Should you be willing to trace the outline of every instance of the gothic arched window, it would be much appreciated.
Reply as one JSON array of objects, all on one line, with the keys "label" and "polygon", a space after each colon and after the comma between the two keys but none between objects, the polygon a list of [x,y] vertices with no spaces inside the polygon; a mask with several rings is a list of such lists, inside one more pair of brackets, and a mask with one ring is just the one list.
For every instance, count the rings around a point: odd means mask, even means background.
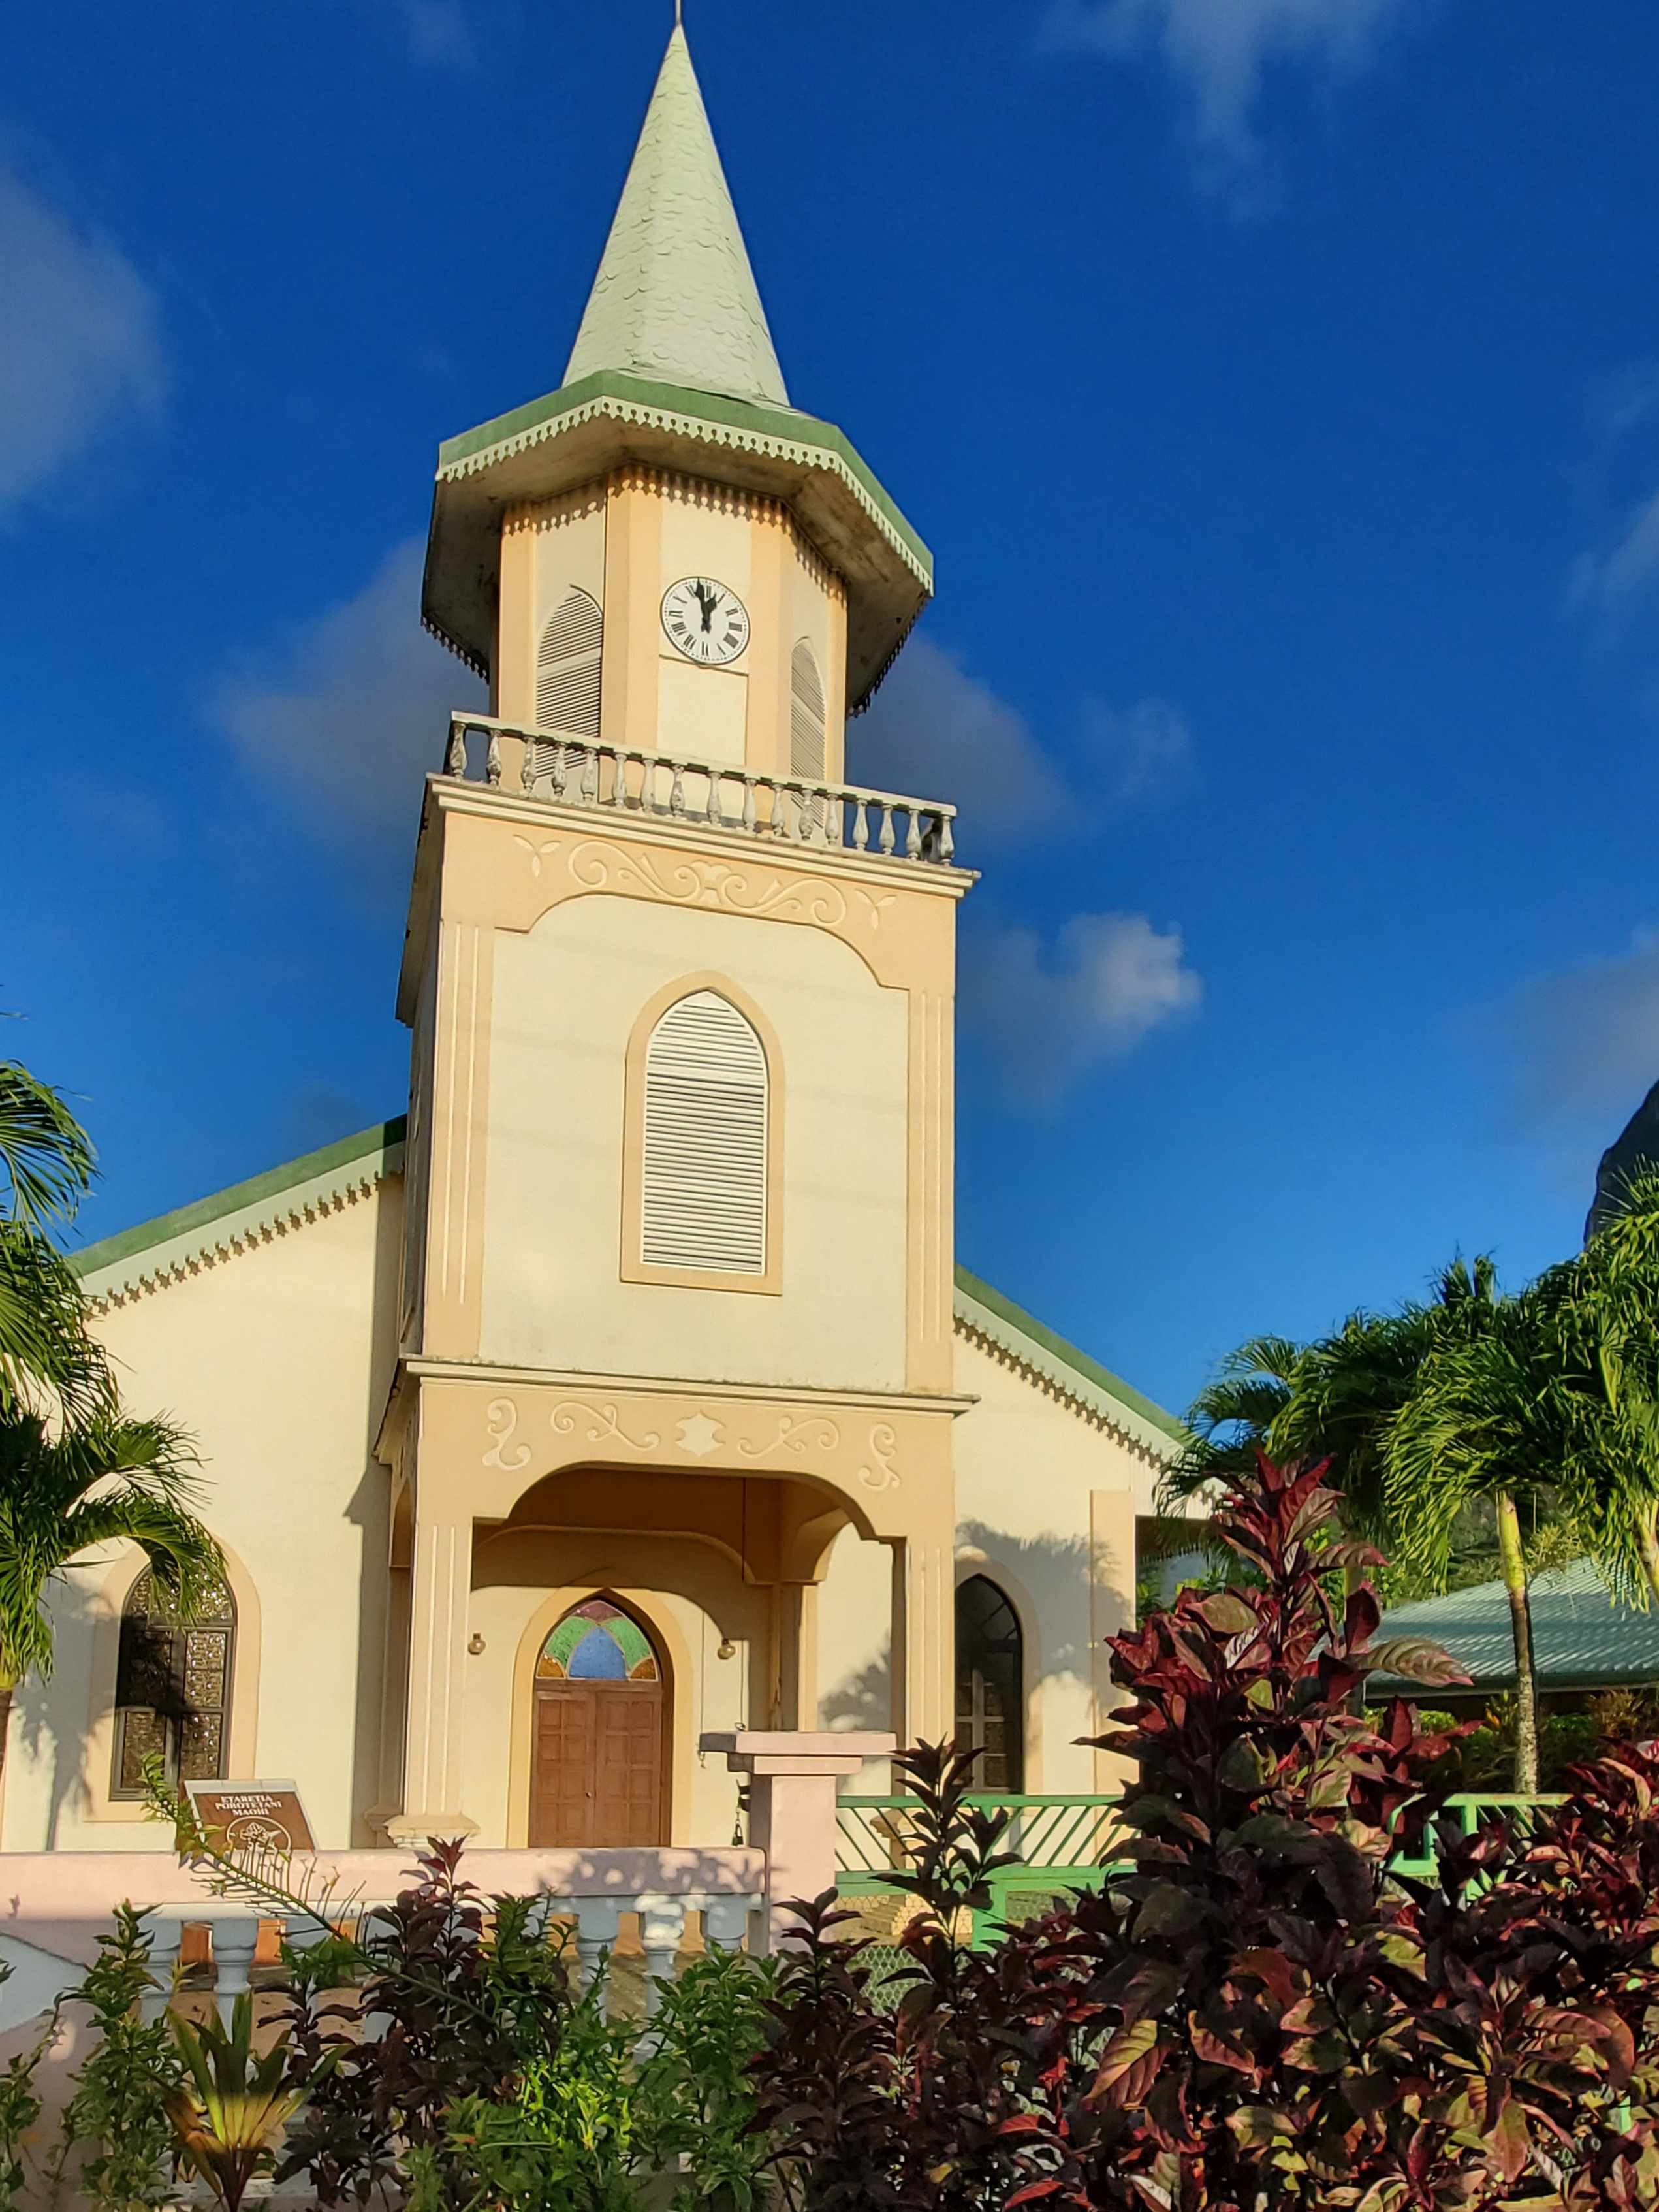
[{"label": "gothic arched window", "polygon": [[1023,1744],[1024,1691],[1023,1638],[1018,1616],[1004,1592],[983,1575],[965,1580],[956,1592],[956,1741],[959,1747],[980,1750],[972,1787],[978,1791],[1019,1795],[1024,1788]]},{"label": "gothic arched window", "polygon": [[648,1267],[760,1278],[767,1270],[769,1073],[765,1048],[754,1026],[730,1001],[711,989],[692,992],[666,1009],[651,1033],[645,1051],[639,1188],[639,1259]]},{"label": "gothic arched window", "polygon": [[573,586],[544,625],[537,656],[537,722],[541,729],[591,741],[598,739],[600,724],[602,613],[598,603],[586,592]]},{"label": "gothic arched window", "polygon": [[144,1796],[144,1763],[159,1754],[169,1784],[221,1778],[227,1769],[236,1611],[231,1592],[222,1581],[215,1584],[197,1617],[183,1623],[146,1570],[133,1585],[123,1611],[118,1651],[112,1796],[129,1800]]},{"label": "gothic arched window", "polygon": [[813,782],[822,779],[826,772],[826,705],[822,683],[811,645],[804,639],[796,644],[791,660],[790,762],[793,775]]}]

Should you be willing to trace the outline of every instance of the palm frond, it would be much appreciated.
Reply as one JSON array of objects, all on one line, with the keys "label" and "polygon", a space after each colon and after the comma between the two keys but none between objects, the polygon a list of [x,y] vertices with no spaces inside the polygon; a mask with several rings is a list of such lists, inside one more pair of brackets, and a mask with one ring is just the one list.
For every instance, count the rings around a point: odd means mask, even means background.
[{"label": "palm frond", "polygon": [[50,1222],[68,1223],[95,1175],[95,1154],[88,1136],[57,1089],[38,1079],[18,1062],[0,1062],[0,1205],[13,1220],[38,1231]]}]

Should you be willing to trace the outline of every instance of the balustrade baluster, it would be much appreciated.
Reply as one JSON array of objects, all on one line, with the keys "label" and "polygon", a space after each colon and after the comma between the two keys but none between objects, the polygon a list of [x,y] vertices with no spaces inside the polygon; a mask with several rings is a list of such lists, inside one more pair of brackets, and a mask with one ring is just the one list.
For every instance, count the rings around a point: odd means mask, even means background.
[{"label": "balustrade baluster", "polygon": [[493,730],[489,732],[487,757],[487,781],[490,787],[499,787],[501,781],[502,762],[500,732]]},{"label": "balustrade baluster", "polygon": [[675,817],[683,817],[687,811],[684,790],[683,764],[676,760],[672,764],[672,777],[669,808],[669,816]]},{"label": "balustrade baluster", "polygon": [[914,860],[919,857],[922,847],[920,810],[913,804],[908,811],[908,826],[905,842],[905,854],[908,859]]},{"label": "balustrade baluster", "polygon": [[952,814],[942,811],[940,817],[940,858],[943,864],[949,865],[954,858],[954,823]]},{"label": "balustrade baluster", "polygon": [[756,834],[758,827],[755,787],[755,779],[751,775],[745,774],[742,778],[744,791],[742,811],[742,827],[749,835]]},{"label": "balustrade baluster", "polygon": [[464,726],[457,723],[451,723],[445,757],[445,773],[452,777],[464,781],[467,768]]},{"label": "balustrade baluster", "polygon": [[894,850],[895,837],[893,805],[883,799],[881,803],[881,819],[879,840],[880,851],[889,857]]},{"label": "balustrade baluster", "polygon": [[579,787],[579,799],[581,804],[591,805],[598,803],[599,782],[599,757],[596,749],[584,749]]},{"label": "balustrade baluster", "polygon": [[[626,809],[629,804],[627,780],[627,768],[631,755],[620,750],[614,754],[614,773],[611,803],[617,807]],[[648,777],[650,770],[642,761],[642,773]]]},{"label": "balustrade baluster", "polygon": [[720,799],[721,771],[711,765],[707,771],[707,792],[705,817],[711,825],[723,827],[726,826]]},{"label": "balustrade baluster", "polygon": [[862,795],[855,803],[853,844],[856,850],[862,853],[868,849],[869,834],[867,804]]},{"label": "balustrade baluster", "polygon": [[564,797],[567,771],[566,765],[566,750],[563,743],[556,743],[552,749],[553,756],[551,775],[554,799],[561,802]]}]

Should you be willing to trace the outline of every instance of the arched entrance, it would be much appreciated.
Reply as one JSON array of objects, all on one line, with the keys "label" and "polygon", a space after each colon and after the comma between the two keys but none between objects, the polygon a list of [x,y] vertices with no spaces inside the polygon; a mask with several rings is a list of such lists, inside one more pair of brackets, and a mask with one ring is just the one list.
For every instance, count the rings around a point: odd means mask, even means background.
[{"label": "arched entrance", "polygon": [[665,1841],[665,1668],[648,1634],[635,1619],[609,1599],[595,1596],[573,1607],[553,1629],[536,1659],[529,1842],[531,1847],[651,1847]]}]

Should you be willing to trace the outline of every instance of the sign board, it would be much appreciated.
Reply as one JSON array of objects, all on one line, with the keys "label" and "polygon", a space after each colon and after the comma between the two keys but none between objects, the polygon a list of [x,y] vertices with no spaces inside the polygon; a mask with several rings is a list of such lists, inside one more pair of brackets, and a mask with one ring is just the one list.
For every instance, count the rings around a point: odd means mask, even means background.
[{"label": "sign board", "polygon": [[198,1822],[214,1847],[225,1854],[312,1852],[316,1845],[293,1780],[237,1783],[221,1781],[190,1782],[184,1786]]}]

